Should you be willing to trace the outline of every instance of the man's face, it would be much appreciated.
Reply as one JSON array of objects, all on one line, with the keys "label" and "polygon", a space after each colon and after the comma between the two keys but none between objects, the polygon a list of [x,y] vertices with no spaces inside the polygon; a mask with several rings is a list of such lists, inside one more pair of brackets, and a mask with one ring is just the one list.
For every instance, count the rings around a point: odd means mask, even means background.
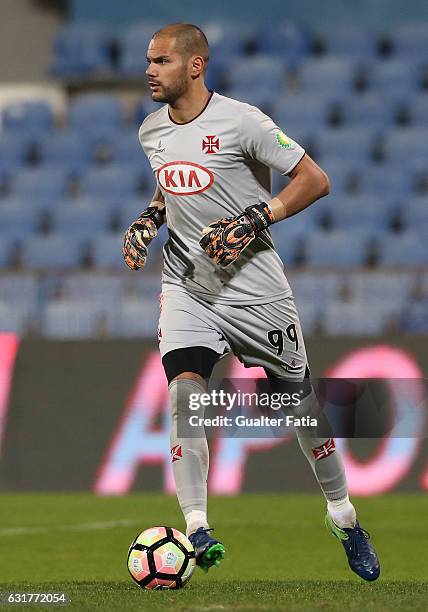
[{"label": "man's face", "polygon": [[174,50],[175,44],[175,38],[158,36],[150,42],[148,49],[147,56],[148,66],[146,72],[153,101],[172,104],[187,91],[191,80],[188,71],[188,66],[179,53]]}]

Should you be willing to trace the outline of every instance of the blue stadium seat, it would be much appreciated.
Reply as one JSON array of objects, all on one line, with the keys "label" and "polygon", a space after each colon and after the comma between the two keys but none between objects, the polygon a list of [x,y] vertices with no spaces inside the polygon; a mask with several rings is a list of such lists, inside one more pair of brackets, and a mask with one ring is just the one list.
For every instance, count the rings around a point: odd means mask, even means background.
[{"label": "blue stadium seat", "polygon": [[201,26],[207,38],[210,48],[210,55],[218,60],[223,58],[230,61],[233,57],[237,57],[243,53],[244,47],[247,41],[252,36],[252,29],[243,23],[234,23],[230,21],[220,20],[205,23]]},{"label": "blue stadium seat", "polygon": [[342,59],[335,57],[325,57],[318,59],[309,59],[300,67],[299,74],[300,87],[302,92],[312,93],[315,95],[324,95],[328,93],[339,95],[344,95],[353,91],[356,71],[356,65],[354,61],[346,58]]},{"label": "blue stadium seat", "polygon": [[35,310],[38,302],[39,282],[38,278],[33,275],[13,273],[14,274],[4,274],[0,275],[0,292],[1,300],[12,305],[22,304],[28,306],[28,310]]},{"label": "blue stadium seat", "polygon": [[2,133],[0,140],[0,165],[7,164],[11,169],[15,168],[18,169],[26,163],[30,149],[31,140],[27,134],[18,134]]},{"label": "blue stadium seat", "polygon": [[402,332],[416,334],[428,334],[428,303],[426,300],[421,302],[416,302],[406,306],[403,310],[400,320],[400,331]]},{"label": "blue stadium seat", "polygon": [[12,262],[13,258],[14,242],[11,238],[7,237],[4,239],[0,240],[0,268],[6,268],[10,266]]},{"label": "blue stadium seat", "polygon": [[85,75],[101,72],[105,73],[111,71],[110,54],[110,45],[112,37],[109,29],[97,24],[86,24],[72,23],[59,32],[54,43],[52,71],[54,75],[59,77]]},{"label": "blue stadium seat", "polygon": [[340,105],[341,113],[345,126],[370,128],[374,130],[382,131],[394,125],[394,122],[397,115],[397,104],[388,97],[384,97],[377,93],[371,91],[361,94],[347,96],[341,100]]},{"label": "blue stadium seat", "polygon": [[408,105],[410,115],[411,125],[416,127],[420,127],[426,129],[428,126],[428,92],[424,92],[413,97],[410,101]]},{"label": "blue stadium seat", "polygon": [[135,165],[131,166],[127,164],[110,164],[110,165],[97,168],[89,168],[82,178],[82,185],[83,193],[87,196],[96,199],[104,199],[110,202],[113,200],[123,201],[136,195],[142,178],[141,168]]},{"label": "blue stadium seat", "polygon": [[256,42],[258,50],[265,53],[281,54],[296,65],[311,52],[311,38],[309,32],[295,23],[290,21],[280,21],[262,27],[257,34]]},{"label": "blue stadium seat", "polygon": [[49,338],[77,338],[102,337],[106,335],[110,326],[110,320],[116,316],[117,308],[114,304],[103,305],[99,303],[82,302],[79,300],[66,300],[55,300],[48,303],[45,308],[42,319],[42,330],[45,336]]},{"label": "blue stadium seat", "polygon": [[67,276],[63,279],[62,286],[62,295],[67,299],[74,301],[87,302],[101,304],[109,302],[113,302],[117,303],[123,296],[125,292],[125,283],[126,279],[123,275],[103,274],[96,272],[89,273],[75,273]]},{"label": "blue stadium seat", "polygon": [[57,167],[45,166],[40,168],[23,171],[16,176],[14,182],[14,195],[24,198],[28,200],[32,198],[40,200],[44,199],[50,201],[54,200],[60,201],[66,194],[70,178],[70,171]]},{"label": "blue stadium seat", "polygon": [[426,128],[410,127],[397,128],[389,132],[386,137],[384,144],[384,151],[385,157],[388,162],[396,164],[398,171],[401,166],[401,173],[406,169],[411,168],[414,159],[419,160],[428,158],[428,125]]},{"label": "blue stadium seat", "polygon": [[269,90],[272,95],[272,90],[279,90],[283,87],[285,78],[285,61],[282,56],[262,55],[258,55],[248,58],[238,58],[231,62],[229,68],[229,85],[236,89],[249,90],[254,89],[265,90]]},{"label": "blue stadium seat", "polygon": [[81,172],[91,160],[91,151],[79,134],[71,130],[60,130],[54,132],[49,136],[39,141],[38,148],[41,163],[46,163],[52,166],[62,166],[75,172]]},{"label": "blue stadium seat", "polygon": [[406,200],[401,209],[401,218],[407,229],[412,230],[428,231],[428,198],[426,195],[422,196],[422,195]]},{"label": "blue stadium seat", "polygon": [[29,315],[27,310],[20,307],[16,304],[6,303],[0,300],[0,332],[14,333],[22,336],[27,331],[28,325]]},{"label": "blue stadium seat", "polygon": [[389,226],[395,207],[393,201],[387,198],[382,198],[381,195],[375,196],[363,195],[340,197],[336,198],[336,205],[330,207],[330,214],[332,222],[335,228],[346,230],[352,230],[352,228],[358,228],[365,227],[373,229],[385,229]]},{"label": "blue stadium seat", "polygon": [[367,81],[369,88],[390,100],[399,101],[405,100],[412,92],[416,93],[420,87],[422,72],[420,62],[408,61],[401,59],[388,59],[372,63],[366,70]]},{"label": "blue stadium seat", "polygon": [[285,266],[290,266],[295,264],[299,255],[304,237],[304,231],[302,227],[292,229],[291,223],[289,226],[290,219],[280,224],[273,225],[270,229],[276,251],[281,258]]},{"label": "blue stadium seat", "polygon": [[60,234],[57,233],[45,236],[30,236],[22,246],[22,259],[24,268],[31,270],[41,270],[48,269],[52,270],[73,268],[78,267],[81,263],[82,258],[79,239],[66,233]]},{"label": "blue stadium seat", "polygon": [[379,261],[381,265],[388,266],[400,266],[424,265],[428,264],[428,245],[418,232],[408,230],[399,234],[386,234],[378,241],[379,257]]},{"label": "blue stadium seat", "polygon": [[327,304],[323,313],[322,326],[324,333],[331,336],[350,335],[365,336],[374,336],[381,335],[388,327],[396,312],[388,311],[388,305],[382,304],[376,306],[363,302],[359,303],[353,302],[349,303],[335,302]]},{"label": "blue stadium seat", "polygon": [[405,57],[412,61],[419,61],[421,58],[426,57],[428,34],[428,23],[402,23],[397,26],[391,34],[391,37],[393,45],[393,50],[396,56],[401,57]]},{"label": "blue stadium seat", "polygon": [[111,130],[115,129],[120,130],[124,125],[124,118],[122,106],[119,98],[112,94],[82,94],[73,99],[70,104],[69,111],[69,122],[72,127],[78,130],[91,132],[100,128],[105,128]]},{"label": "blue stadium seat", "polygon": [[122,254],[123,240],[123,232],[121,231],[116,233],[107,233],[103,235],[98,235],[94,240],[91,245],[93,264],[95,268],[100,269],[122,270],[124,273],[127,269],[131,272],[124,262]]},{"label": "blue stadium seat", "polygon": [[8,236],[16,241],[21,242],[28,238],[28,236],[36,232],[40,222],[41,218],[40,212],[37,208],[29,206],[27,202],[15,199],[0,206],[0,236],[2,240]]},{"label": "blue stadium seat", "polygon": [[144,76],[147,68],[147,63],[146,58],[148,45],[153,35],[162,25],[157,22],[147,22],[134,24],[126,29],[122,34],[119,41],[121,49],[121,53],[119,67],[120,73],[124,76],[131,77]]},{"label": "blue stadium seat", "polygon": [[325,273],[308,271],[302,272],[293,272],[288,276],[293,294],[299,307],[315,304],[319,307],[328,302],[338,299],[343,283],[343,279],[341,273]]},{"label": "blue stadium seat", "polygon": [[321,42],[326,53],[333,56],[348,57],[354,59],[370,61],[376,59],[378,48],[379,34],[376,30],[371,28],[366,24],[352,24],[354,25],[347,24],[345,28],[337,25],[324,26],[316,29],[316,36]]},{"label": "blue stadium seat", "polygon": [[350,231],[334,230],[329,232],[321,231],[315,231],[308,235],[305,240],[305,247],[306,263],[315,267],[330,267],[334,268],[353,267],[358,267],[365,264],[367,257],[367,249],[371,239],[371,235],[365,231]]},{"label": "blue stadium seat", "polygon": [[365,271],[348,275],[347,280],[349,292],[349,298],[351,302],[365,303],[369,304],[381,302],[391,304],[396,304],[396,311],[408,302],[416,284],[416,277],[415,273],[410,271],[402,272],[377,271],[369,272]]},{"label": "blue stadium seat", "polygon": [[157,299],[147,298],[129,299],[124,299],[120,304],[120,313],[119,324],[111,331],[115,335],[134,338],[137,337],[153,339],[157,337],[157,330],[159,315],[159,304]]},{"label": "blue stadium seat", "polygon": [[324,96],[315,96],[311,94],[303,93],[292,94],[286,93],[284,95],[275,97],[273,102],[272,115],[275,120],[287,133],[292,132],[296,129],[300,130],[305,129],[311,132],[318,130],[324,125],[327,125],[330,110],[334,101],[334,97],[330,95]]},{"label": "blue stadium seat", "polygon": [[[326,157],[319,163],[326,172],[330,180],[330,192],[331,196],[344,194],[350,191],[351,186],[356,183],[368,166],[368,161],[361,159],[354,159],[350,160],[346,159],[341,159],[336,155],[332,158]],[[325,199],[321,200],[324,206]]]},{"label": "blue stadium seat", "polygon": [[53,127],[54,121],[53,112],[50,104],[42,100],[30,102],[17,102],[8,106],[2,112],[3,128],[6,132],[21,133],[27,135],[32,135],[51,131]]},{"label": "blue stadium seat", "polygon": [[151,99],[151,96],[148,94],[141,99],[140,99],[136,106],[135,113],[135,123],[139,126],[148,115],[159,110],[163,105],[162,103],[156,102]]},{"label": "blue stadium seat", "polygon": [[250,87],[232,87],[227,89],[226,96],[239,101],[255,106],[267,114],[271,116],[271,110],[272,96],[271,92],[264,88],[259,88],[257,84]]},{"label": "blue stadium seat", "polygon": [[362,194],[373,195],[384,199],[389,198],[393,201],[395,206],[399,199],[410,197],[415,192],[416,186],[414,172],[408,171],[405,172],[397,159],[397,163],[371,164],[360,176],[359,186]]},{"label": "blue stadium seat", "polygon": [[309,335],[315,333],[319,324],[320,316],[320,307],[319,303],[302,303],[296,300],[296,304],[299,318],[301,326],[303,333]]},{"label": "blue stadium seat", "polygon": [[359,126],[357,127],[345,127],[334,129],[329,129],[319,130],[315,137],[315,149],[317,154],[317,158],[321,162],[326,158],[332,159],[336,157],[343,161],[361,163],[361,160],[368,162],[371,158],[374,145],[377,137],[376,130],[369,128]]},{"label": "blue stadium seat", "polygon": [[69,203],[57,208],[53,216],[53,227],[54,231],[74,236],[82,245],[95,238],[96,235],[108,232],[110,223],[110,212],[108,208],[94,205],[95,203],[84,199],[80,206],[76,203]]}]

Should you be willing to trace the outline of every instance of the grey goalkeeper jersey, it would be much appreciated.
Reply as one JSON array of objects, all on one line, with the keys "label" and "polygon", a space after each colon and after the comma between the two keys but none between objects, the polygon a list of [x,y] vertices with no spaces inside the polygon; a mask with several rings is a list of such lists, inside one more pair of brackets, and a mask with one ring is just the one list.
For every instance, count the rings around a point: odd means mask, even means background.
[{"label": "grey goalkeeper jersey", "polygon": [[270,200],[271,178],[270,167],[284,174],[289,173],[303,157],[304,151],[298,144],[287,137],[273,121],[256,107],[213,93],[205,108],[196,118],[186,124],[177,124],[170,118],[167,104],[148,116],[140,127],[139,137],[165,199],[169,238],[164,247],[163,289],[171,285],[180,286],[209,302],[236,305],[260,304],[279,300],[292,294],[281,261],[274,248],[270,232],[266,230],[246,248],[237,261],[225,269],[218,268],[199,246],[203,228],[219,219],[240,214],[248,205]]}]

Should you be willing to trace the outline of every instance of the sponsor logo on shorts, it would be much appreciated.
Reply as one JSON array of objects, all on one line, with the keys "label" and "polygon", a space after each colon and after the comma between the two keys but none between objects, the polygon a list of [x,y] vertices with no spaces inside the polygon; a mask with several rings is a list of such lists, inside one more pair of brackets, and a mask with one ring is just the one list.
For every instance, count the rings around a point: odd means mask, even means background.
[{"label": "sponsor logo on shorts", "polygon": [[178,460],[182,458],[182,449],[181,445],[176,445],[171,448],[171,454],[172,462],[178,461]]},{"label": "sponsor logo on shorts", "polygon": [[210,188],[214,181],[214,173],[203,166],[193,162],[181,161],[174,161],[163,165],[157,171],[157,178],[160,185],[166,192],[183,196],[198,194]]},{"label": "sponsor logo on shorts", "polygon": [[325,443],[319,446],[312,449],[312,452],[315,460],[318,460],[327,457],[335,451],[335,443],[333,438],[329,438]]},{"label": "sponsor logo on shorts", "polygon": [[275,138],[277,143],[281,148],[288,149],[292,147],[292,143],[281,129],[277,133],[276,131]]}]

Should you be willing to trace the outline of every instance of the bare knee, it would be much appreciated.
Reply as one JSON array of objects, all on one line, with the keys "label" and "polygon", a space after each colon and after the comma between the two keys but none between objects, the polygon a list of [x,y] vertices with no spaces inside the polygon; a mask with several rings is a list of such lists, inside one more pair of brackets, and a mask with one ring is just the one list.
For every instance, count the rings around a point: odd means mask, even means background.
[{"label": "bare knee", "polygon": [[188,371],[190,372],[183,372],[174,377],[171,383],[178,380],[191,380],[196,382],[201,385],[205,390],[207,386],[205,379],[197,373]]}]

